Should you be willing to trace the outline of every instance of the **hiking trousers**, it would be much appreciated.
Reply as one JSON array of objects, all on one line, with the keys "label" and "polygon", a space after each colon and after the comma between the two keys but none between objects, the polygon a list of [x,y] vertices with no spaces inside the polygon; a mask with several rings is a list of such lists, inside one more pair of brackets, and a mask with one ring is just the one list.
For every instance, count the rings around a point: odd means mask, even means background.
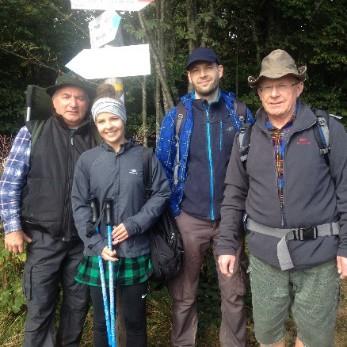
[{"label": "hiking trousers", "polygon": [[[23,287],[27,306],[27,313],[24,334],[24,347],[78,347],[80,340],[86,315],[88,310],[89,296],[88,286],[78,284],[74,279],[77,266],[82,259],[83,245],[80,240],[65,242],[53,238],[47,233],[36,229],[26,231],[33,241],[27,245],[27,260],[24,269]],[[57,334],[55,334],[54,324],[55,312],[59,296],[60,288],[62,292],[62,301],[60,306],[60,316]]]},{"label": "hiking trousers", "polygon": [[[198,322],[197,313],[197,302],[196,302],[200,270],[206,253],[211,244],[214,248],[219,236],[218,223],[203,220],[195,218],[182,211],[180,215],[176,218],[177,224],[181,233],[184,247],[184,259],[183,266],[178,276],[171,280],[168,284],[169,291],[173,301],[172,312],[173,325],[171,336],[171,342],[174,347],[195,347]],[[221,308],[222,318],[219,335],[221,347],[246,347],[246,315],[244,306],[245,284],[245,275],[239,264],[241,249],[238,253],[234,273],[232,277],[223,276],[220,272],[216,254],[215,259],[221,297]]]},{"label": "hiking trousers", "polygon": [[[146,282],[125,286],[121,285],[117,287],[117,291],[119,291],[123,317],[126,334],[126,347],[147,347],[146,316],[146,298],[148,290],[148,282]],[[93,328],[94,334],[93,338],[94,342],[94,347],[108,347],[107,332],[103,299],[101,287],[91,286],[90,291],[93,308]],[[117,297],[115,289],[115,298]],[[118,320],[120,317],[116,316]]]}]

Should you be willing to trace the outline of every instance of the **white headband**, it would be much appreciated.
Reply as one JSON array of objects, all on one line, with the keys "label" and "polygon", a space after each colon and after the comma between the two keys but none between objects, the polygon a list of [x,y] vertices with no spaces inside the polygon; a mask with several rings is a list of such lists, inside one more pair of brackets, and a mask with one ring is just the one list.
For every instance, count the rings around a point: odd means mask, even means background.
[{"label": "white headband", "polygon": [[107,97],[103,97],[105,98],[101,98],[94,102],[91,111],[93,117],[94,123],[95,121],[97,116],[101,113],[110,113],[115,115],[122,119],[126,124],[127,117],[125,107],[123,103],[119,100]]}]

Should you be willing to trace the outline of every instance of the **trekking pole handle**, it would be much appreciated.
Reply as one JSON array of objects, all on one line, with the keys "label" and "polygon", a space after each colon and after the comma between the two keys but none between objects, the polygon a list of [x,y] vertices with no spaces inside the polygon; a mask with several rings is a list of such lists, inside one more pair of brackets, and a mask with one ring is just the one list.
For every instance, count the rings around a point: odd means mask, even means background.
[{"label": "trekking pole handle", "polygon": [[92,199],[90,202],[91,209],[92,213],[92,222],[94,225],[97,221],[98,217],[98,211],[96,199]]},{"label": "trekking pole handle", "polygon": [[113,201],[112,199],[107,199],[103,202],[105,203],[106,217],[106,225],[110,225],[111,226],[113,224],[112,221]]}]

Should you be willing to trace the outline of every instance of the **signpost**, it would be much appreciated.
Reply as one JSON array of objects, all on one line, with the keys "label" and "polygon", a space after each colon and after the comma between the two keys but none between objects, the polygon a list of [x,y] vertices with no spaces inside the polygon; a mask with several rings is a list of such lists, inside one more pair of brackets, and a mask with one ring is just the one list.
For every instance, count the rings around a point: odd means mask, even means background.
[{"label": "signpost", "polygon": [[91,48],[97,48],[102,46],[115,39],[118,29],[120,24],[121,18],[115,11],[104,11],[101,15],[90,22],[89,25]]},{"label": "signpost", "polygon": [[107,10],[130,11],[139,11],[145,7],[149,4],[155,0],[70,0],[72,9],[96,10]]},{"label": "signpost", "polygon": [[84,49],[68,63],[67,62],[66,67],[83,77],[87,79],[101,79],[113,77],[122,77],[131,76],[146,75],[151,74],[149,44],[143,44],[141,45],[136,45],[116,47],[110,47],[91,49]]}]

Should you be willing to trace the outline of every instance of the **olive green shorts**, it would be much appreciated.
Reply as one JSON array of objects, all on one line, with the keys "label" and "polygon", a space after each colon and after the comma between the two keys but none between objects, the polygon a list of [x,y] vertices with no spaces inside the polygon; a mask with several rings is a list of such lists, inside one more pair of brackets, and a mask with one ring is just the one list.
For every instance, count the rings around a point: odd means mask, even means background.
[{"label": "olive green shorts", "polygon": [[339,298],[339,277],[337,273],[336,261],[330,261],[306,270],[292,271],[282,271],[263,262],[258,258],[250,255],[250,274],[255,335],[259,343],[266,345],[270,345],[285,339],[285,323],[288,318],[290,310],[297,329],[297,334],[306,347],[332,347],[334,343],[334,337],[336,314]]}]

